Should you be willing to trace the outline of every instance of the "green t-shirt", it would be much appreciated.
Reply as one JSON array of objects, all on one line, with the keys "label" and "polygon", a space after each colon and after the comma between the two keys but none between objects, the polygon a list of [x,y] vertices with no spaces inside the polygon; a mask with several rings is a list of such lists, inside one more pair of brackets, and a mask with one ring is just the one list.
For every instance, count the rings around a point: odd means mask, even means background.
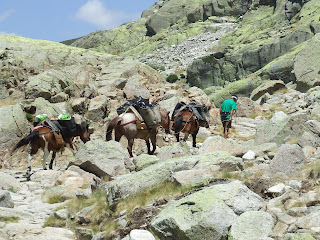
[{"label": "green t-shirt", "polygon": [[225,118],[230,119],[230,115],[232,109],[237,110],[237,103],[231,99],[228,99],[226,100],[221,104],[222,112],[228,112],[229,114],[229,115]]}]

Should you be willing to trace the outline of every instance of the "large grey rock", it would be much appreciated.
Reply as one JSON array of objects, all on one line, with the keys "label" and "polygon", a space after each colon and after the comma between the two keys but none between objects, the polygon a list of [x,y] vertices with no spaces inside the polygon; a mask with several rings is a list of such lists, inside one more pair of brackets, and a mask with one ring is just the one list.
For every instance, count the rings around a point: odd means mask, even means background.
[{"label": "large grey rock", "polygon": [[318,33],[310,40],[306,47],[301,50],[296,57],[294,63],[294,72],[296,76],[297,80],[297,86],[298,90],[305,91],[311,88],[320,84],[319,73],[320,65],[319,61],[316,60],[320,54],[320,44],[319,37],[320,39],[320,34]]},{"label": "large grey rock", "polygon": [[9,174],[2,172],[0,172],[0,180],[1,178],[0,185],[0,189],[6,190],[10,190],[16,192],[20,190],[21,188],[21,184],[16,178]]},{"label": "large grey rock", "polygon": [[94,174],[99,177],[113,177],[127,173],[126,164],[130,161],[127,155],[124,151],[119,142],[111,141],[106,142],[102,140],[91,140],[82,146],[76,154],[75,159],[71,161],[69,165],[75,165],[86,171]]},{"label": "large grey rock", "polygon": [[270,171],[273,173],[281,172],[286,174],[290,176],[296,174],[300,169],[302,165],[306,160],[306,159],[302,150],[302,148],[295,144],[291,145],[292,144],[283,144],[285,145],[281,145],[278,151],[272,160],[270,164]]},{"label": "large grey rock", "polygon": [[104,119],[106,115],[107,109],[108,98],[106,96],[102,95],[101,95],[89,100],[89,104],[87,114],[86,112],[86,117],[91,120],[94,121],[100,121]]},{"label": "large grey rock", "polygon": [[39,97],[41,97],[45,99],[49,99],[53,96],[62,92],[71,84],[71,79],[69,75],[65,72],[64,72],[57,70],[49,70],[49,71],[38,74],[39,75],[29,77],[29,81],[26,86],[25,92],[26,96],[26,98],[33,99]]},{"label": "large grey rock", "polygon": [[0,123],[0,159],[1,165],[5,159],[5,155],[8,155],[10,150],[17,142],[29,133],[28,123],[24,112],[19,104],[13,105],[15,106],[10,106],[0,107],[0,116],[1,114]]},{"label": "large grey rock", "polygon": [[241,214],[247,211],[257,211],[263,208],[264,204],[263,199],[251,191],[243,184],[238,180],[228,184],[221,184],[210,187],[192,194],[177,201],[171,201],[153,220],[151,224],[152,229],[160,239],[226,239],[228,234],[228,229],[237,218],[237,214]]},{"label": "large grey rock", "polygon": [[249,98],[243,97],[239,97],[238,101],[237,102],[237,111],[236,116],[239,117],[244,117],[253,118],[259,115],[261,115],[262,111],[262,109],[260,105],[254,101]]},{"label": "large grey rock", "polygon": [[17,223],[10,223],[6,224],[5,228],[1,229],[0,230],[0,235],[5,237],[5,239],[16,239],[35,240],[33,239],[42,240],[73,240],[75,239],[75,235],[71,230],[62,228],[54,227],[43,227],[33,223],[27,223],[23,221],[20,221],[17,228]]},{"label": "large grey rock", "polygon": [[315,210],[305,216],[302,217],[297,220],[296,224],[298,227],[299,228],[309,229],[314,228],[319,228],[320,226],[320,210]]},{"label": "large grey rock", "polygon": [[143,99],[147,100],[150,98],[150,94],[149,90],[148,90],[142,86],[141,86],[137,84],[132,81],[128,81],[125,86],[123,90],[125,95],[125,97],[128,101],[132,101],[133,103],[140,95]]},{"label": "large grey rock", "polygon": [[159,149],[159,154],[158,152],[157,157],[161,160],[167,160],[172,158],[186,156],[190,156],[191,154],[191,152],[189,146],[184,142],[176,142],[169,146],[165,146]]},{"label": "large grey rock", "polygon": [[14,203],[12,199],[9,191],[0,190],[0,207],[12,208],[14,207]]},{"label": "large grey rock", "polygon": [[217,165],[222,169],[231,169],[238,170],[243,168],[243,163],[242,159],[231,156],[225,152],[215,152],[201,155],[188,156],[166,160],[150,166],[138,172],[129,175],[121,176],[109,183],[108,187],[108,201],[110,205],[114,204],[118,200],[140,192],[144,191],[164,182],[172,179],[172,173],[185,170],[201,168],[204,166],[207,168],[216,168]]},{"label": "large grey rock", "polygon": [[272,94],[278,90],[284,88],[285,88],[285,84],[283,81],[279,80],[271,80],[273,81],[268,81],[263,84],[252,91],[250,98],[255,101],[256,100],[257,100],[266,93]]},{"label": "large grey rock", "polygon": [[249,211],[240,215],[235,221],[232,225],[230,231],[229,235],[229,239],[238,240],[245,240],[250,239],[254,240],[263,239],[267,237],[271,232],[274,225],[274,221],[271,215],[268,213],[260,211]]},{"label": "large grey rock", "polygon": [[140,154],[140,155],[133,158],[133,162],[135,166],[136,171],[139,171],[147,167],[160,161],[158,157],[153,155],[144,154]]},{"label": "large grey rock", "polygon": [[295,113],[290,116],[282,112],[276,112],[270,120],[266,120],[258,125],[256,134],[255,139],[255,143],[258,145],[265,143],[271,142],[275,142],[279,145],[290,141],[294,141],[300,138],[304,131],[305,127],[305,122],[311,118],[307,114],[303,113]]},{"label": "large grey rock", "polygon": [[237,156],[242,156],[246,151],[245,147],[244,147],[235,141],[230,139],[226,139],[220,136],[212,136],[214,137],[209,137],[204,141],[199,150],[199,153],[206,153],[220,151],[224,151],[228,152],[232,155]]}]

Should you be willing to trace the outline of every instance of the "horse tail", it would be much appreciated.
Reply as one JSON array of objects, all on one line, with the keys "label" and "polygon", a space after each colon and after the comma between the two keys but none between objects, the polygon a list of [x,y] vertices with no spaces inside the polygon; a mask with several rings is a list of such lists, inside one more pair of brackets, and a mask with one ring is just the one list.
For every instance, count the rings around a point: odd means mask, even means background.
[{"label": "horse tail", "polygon": [[117,117],[113,119],[109,122],[107,129],[106,136],[106,141],[108,141],[112,140],[112,132],[114,128],[118,125],[119,125],[119,124],[122,119],[121,117]]},{"label": "horse tail", "polygon": [[180,131],[182,124],[183,120],[182,122],[183,118],[183,116],[182,115],[178,115],[176,118],[175,125],[175,129],[174,129],[176,134],[177,133]]},{"label": "horse tail", "polygon": [[30,143],[30,142],[34,142],[38,140],[39,138],[39,132],[37,131],[33,131],[35,132],[32,132],[27,136],[19,141],[15,146],[12,151],[12,153],[17,149]]}]

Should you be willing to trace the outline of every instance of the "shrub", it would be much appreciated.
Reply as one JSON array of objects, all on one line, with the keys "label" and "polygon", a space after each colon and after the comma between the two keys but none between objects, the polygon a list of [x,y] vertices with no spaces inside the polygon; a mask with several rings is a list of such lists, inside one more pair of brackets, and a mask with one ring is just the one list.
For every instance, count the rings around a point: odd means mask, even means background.
[{"label": "shrub", "polygon": [[167,82],[172,83],[176,82],[179,78],[178,77],[176,74],[170,74],[166,79]]}]

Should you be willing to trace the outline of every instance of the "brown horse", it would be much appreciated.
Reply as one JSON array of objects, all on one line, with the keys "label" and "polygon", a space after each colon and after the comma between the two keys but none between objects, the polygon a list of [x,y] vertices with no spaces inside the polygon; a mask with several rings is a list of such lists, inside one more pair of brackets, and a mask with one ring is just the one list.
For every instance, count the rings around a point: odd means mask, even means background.
[{"label": "brown horse", "polygon": [[196,136],[199,130],[200,124],[193,112],[187,111],[180,111],[174,118],[173,127],[177,141],[178,143],[179,141],[179,135],[181,131],[185,134],[183,140],[184,141],[186,141],[189,135],[191,134],[193,139],[193,147],[196,147]]},{"label": "brown horse", "polygon": [[[119,142],[122,136],[126,137],[128,141],[127,149],[130,157],[133,157],[132,151],[132,147],[135,139],[144,139],[146,143],[148,150],[148,154],[153,155],[155,151],[156,147],[156,135],[158,131],[158,128],[146,129],[137,129],[137,118],[135,114],[130,112],[128,112],[114,118],[110,121],[107,127],[106,137],[106,141],[112,140],[112,132],[115,128],[115,141]],[[160,125],[164,128],[166,133],[169,133],[170,129],[170,123],[169,112],[160,111],[161,121]],[[152,152],[150,149],[150,143],[149,138],[153,146]]]},{"label": "brown horse", "polygon": [[74,155],[74,148],[72,142],[74,137],[79,136],[84,143],[90,140],[90,131],[88,130],[88,126],[83,126],[79,124],[76,124],[76,130],[73,137],[65,139],[65,143],[57,140],[55,136],[54,131],[50,128],[46,126],[41,126],[37,127],[27,136],[20,140],[14,148],[13,147],[12,153],[17,149],[30,143],[31,148],[29,152],[28,163],[28,167],[27,176],[30,176],[31,168],[31,159],[33,155],[37,153],[40,148],[45,152],[42,158],[42,165],[44,170],[46,170],[46,160],[52,150],[53,152],[51,161],[49,165],[49,169],[52,169],[52,165],[57,151],[61,150],[65,146],[71,150]]}]

